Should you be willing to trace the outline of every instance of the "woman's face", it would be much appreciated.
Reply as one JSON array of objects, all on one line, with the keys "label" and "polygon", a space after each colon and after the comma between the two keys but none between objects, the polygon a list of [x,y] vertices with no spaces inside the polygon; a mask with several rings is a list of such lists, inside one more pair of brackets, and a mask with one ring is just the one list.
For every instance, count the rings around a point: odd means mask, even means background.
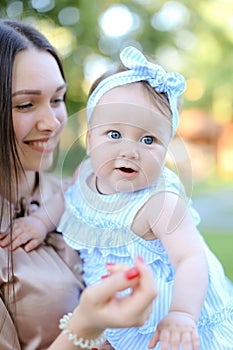
[{"label": "woman's face", "polygon": [[20,52],[16,56],[13,68],[12,99],[12,107],[14,131],[16,136],[19,155],[22,164],[25,171],[30,170],[36,171],[46,169],[50,167],[53,161],[53,153],[58,143],[64,126],[67,120],[67,113],[64,101],[64,97],[66,90],[66,84],[62,76],[57,63],[51,54],[45,51],[41,51],[31,48]]}]

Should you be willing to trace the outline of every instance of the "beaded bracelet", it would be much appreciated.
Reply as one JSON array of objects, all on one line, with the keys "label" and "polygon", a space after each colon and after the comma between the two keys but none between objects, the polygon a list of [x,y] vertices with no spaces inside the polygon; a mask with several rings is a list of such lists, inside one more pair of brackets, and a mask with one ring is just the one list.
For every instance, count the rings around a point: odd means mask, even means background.
[{"label": "beaded bracelet", "polygon": [[72,333],[72,329],[71,331],[68,323],[72,316],[72,315],[71,311],[69,313],[63,316],[60,320],[59,328],[61,329],[63,333],[68,335],[68,339],[72,341],[75,346],[78,346],[84,349],[88,349],[97,348],[101,346],[106,340],[106,338],[103,333],[98,337],[99,338],[88,340],[90,339],[83,339],[82,337],[78,337],[77,335]]}]

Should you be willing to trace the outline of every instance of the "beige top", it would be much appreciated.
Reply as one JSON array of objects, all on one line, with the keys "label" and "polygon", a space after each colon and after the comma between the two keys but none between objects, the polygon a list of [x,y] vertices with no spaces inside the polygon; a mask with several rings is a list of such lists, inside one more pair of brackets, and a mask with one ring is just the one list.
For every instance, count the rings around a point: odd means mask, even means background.
[{"label": "beige top", "polygon": [[[1,286],[0,311],[0,350],[44,350],[48,348],[51,343],[59,333],[59,320],[63,314],[73,310],[78,303],[80,292],[83,288],[81,281],[80,274],[77,270],[80,260],[77,253],[67,246],[63,240],[61,235],[56,233],[50,233],[44,244],[34,251],[27,253],[20,247],[13,253],[14,267],[15,304],[13,301],[12,291],[8,299],[7,285],[8,275],[7,261],[8,253],[8,248],[0,248],[0,282]],[[43,199],[56,190],[58,183],[54,178],[49,175],[43,175],[40,181],[40,191],[38,191],[36,200],[41,202],[41,190],[42,188]],[[7,308],[5,304],[5,300],[10,301]]]}]

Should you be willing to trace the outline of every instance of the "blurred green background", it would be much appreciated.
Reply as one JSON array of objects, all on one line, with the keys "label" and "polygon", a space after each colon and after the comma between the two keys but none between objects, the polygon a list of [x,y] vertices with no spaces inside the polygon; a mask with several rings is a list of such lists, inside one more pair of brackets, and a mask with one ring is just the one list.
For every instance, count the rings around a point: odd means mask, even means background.
[{"label": "blurred green background", "polygon": [[111,1],[89,0],[48,0],[4,1],[0,0],[0,18],[20,19],[35,26],[43,32],[57,49],[63,61],[69,87],[67,97],[68,111],[70,118],[61,143],[61,150],[58,169],[64,175],[70,175],[85,156],[85,113],[76,113],[85,107],[88,90],[92,82],[107,69],[118,62],[119,52],[125,46],[134,45],[160,64],[168,71],[177,71],[183,74],[187,81],[187,88],[184,97],[184,105],[178,132],[169,150],[168,161],[179,173],[187,188],[187,192],[192,195],[195,208],[200,212],[202,219],[200,228],[209,245],[222,262],[228,276],[233,280],[233,100],[233,0],[197,0],[192,2],[187,0],[174,1],[152,0]]}]

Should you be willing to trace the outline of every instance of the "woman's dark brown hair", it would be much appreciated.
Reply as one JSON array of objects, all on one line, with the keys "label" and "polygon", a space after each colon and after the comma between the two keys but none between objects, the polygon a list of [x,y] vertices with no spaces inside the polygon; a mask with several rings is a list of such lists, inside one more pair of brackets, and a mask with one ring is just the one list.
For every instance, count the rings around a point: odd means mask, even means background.
[{"label": "woman's dark brown hair", "polygon": [[[0,170],[0,229],[4,226],[2,221],[9,223],[9,234],[12,235],[12,223],[14,213],[10,210],[6,200],[11,204],[15,196],[18,192],[18,184],[20,177],[24,172],[17,150],[17,142],[15,136],[13,125],[12,110],[12,76],[14,61],[17,54],[21,51],[26,50],[31,47],[48,52],[53,56],[57,63],[61,72],[62,76],[65,80],[64,74],[61,62],[54,48],[43,35],[31,26],[27,25],[22,22],[10,20],[0,20]],[[8,261],[8,282],[13,276],[13,262],[11,250],[9,248]]]}]

